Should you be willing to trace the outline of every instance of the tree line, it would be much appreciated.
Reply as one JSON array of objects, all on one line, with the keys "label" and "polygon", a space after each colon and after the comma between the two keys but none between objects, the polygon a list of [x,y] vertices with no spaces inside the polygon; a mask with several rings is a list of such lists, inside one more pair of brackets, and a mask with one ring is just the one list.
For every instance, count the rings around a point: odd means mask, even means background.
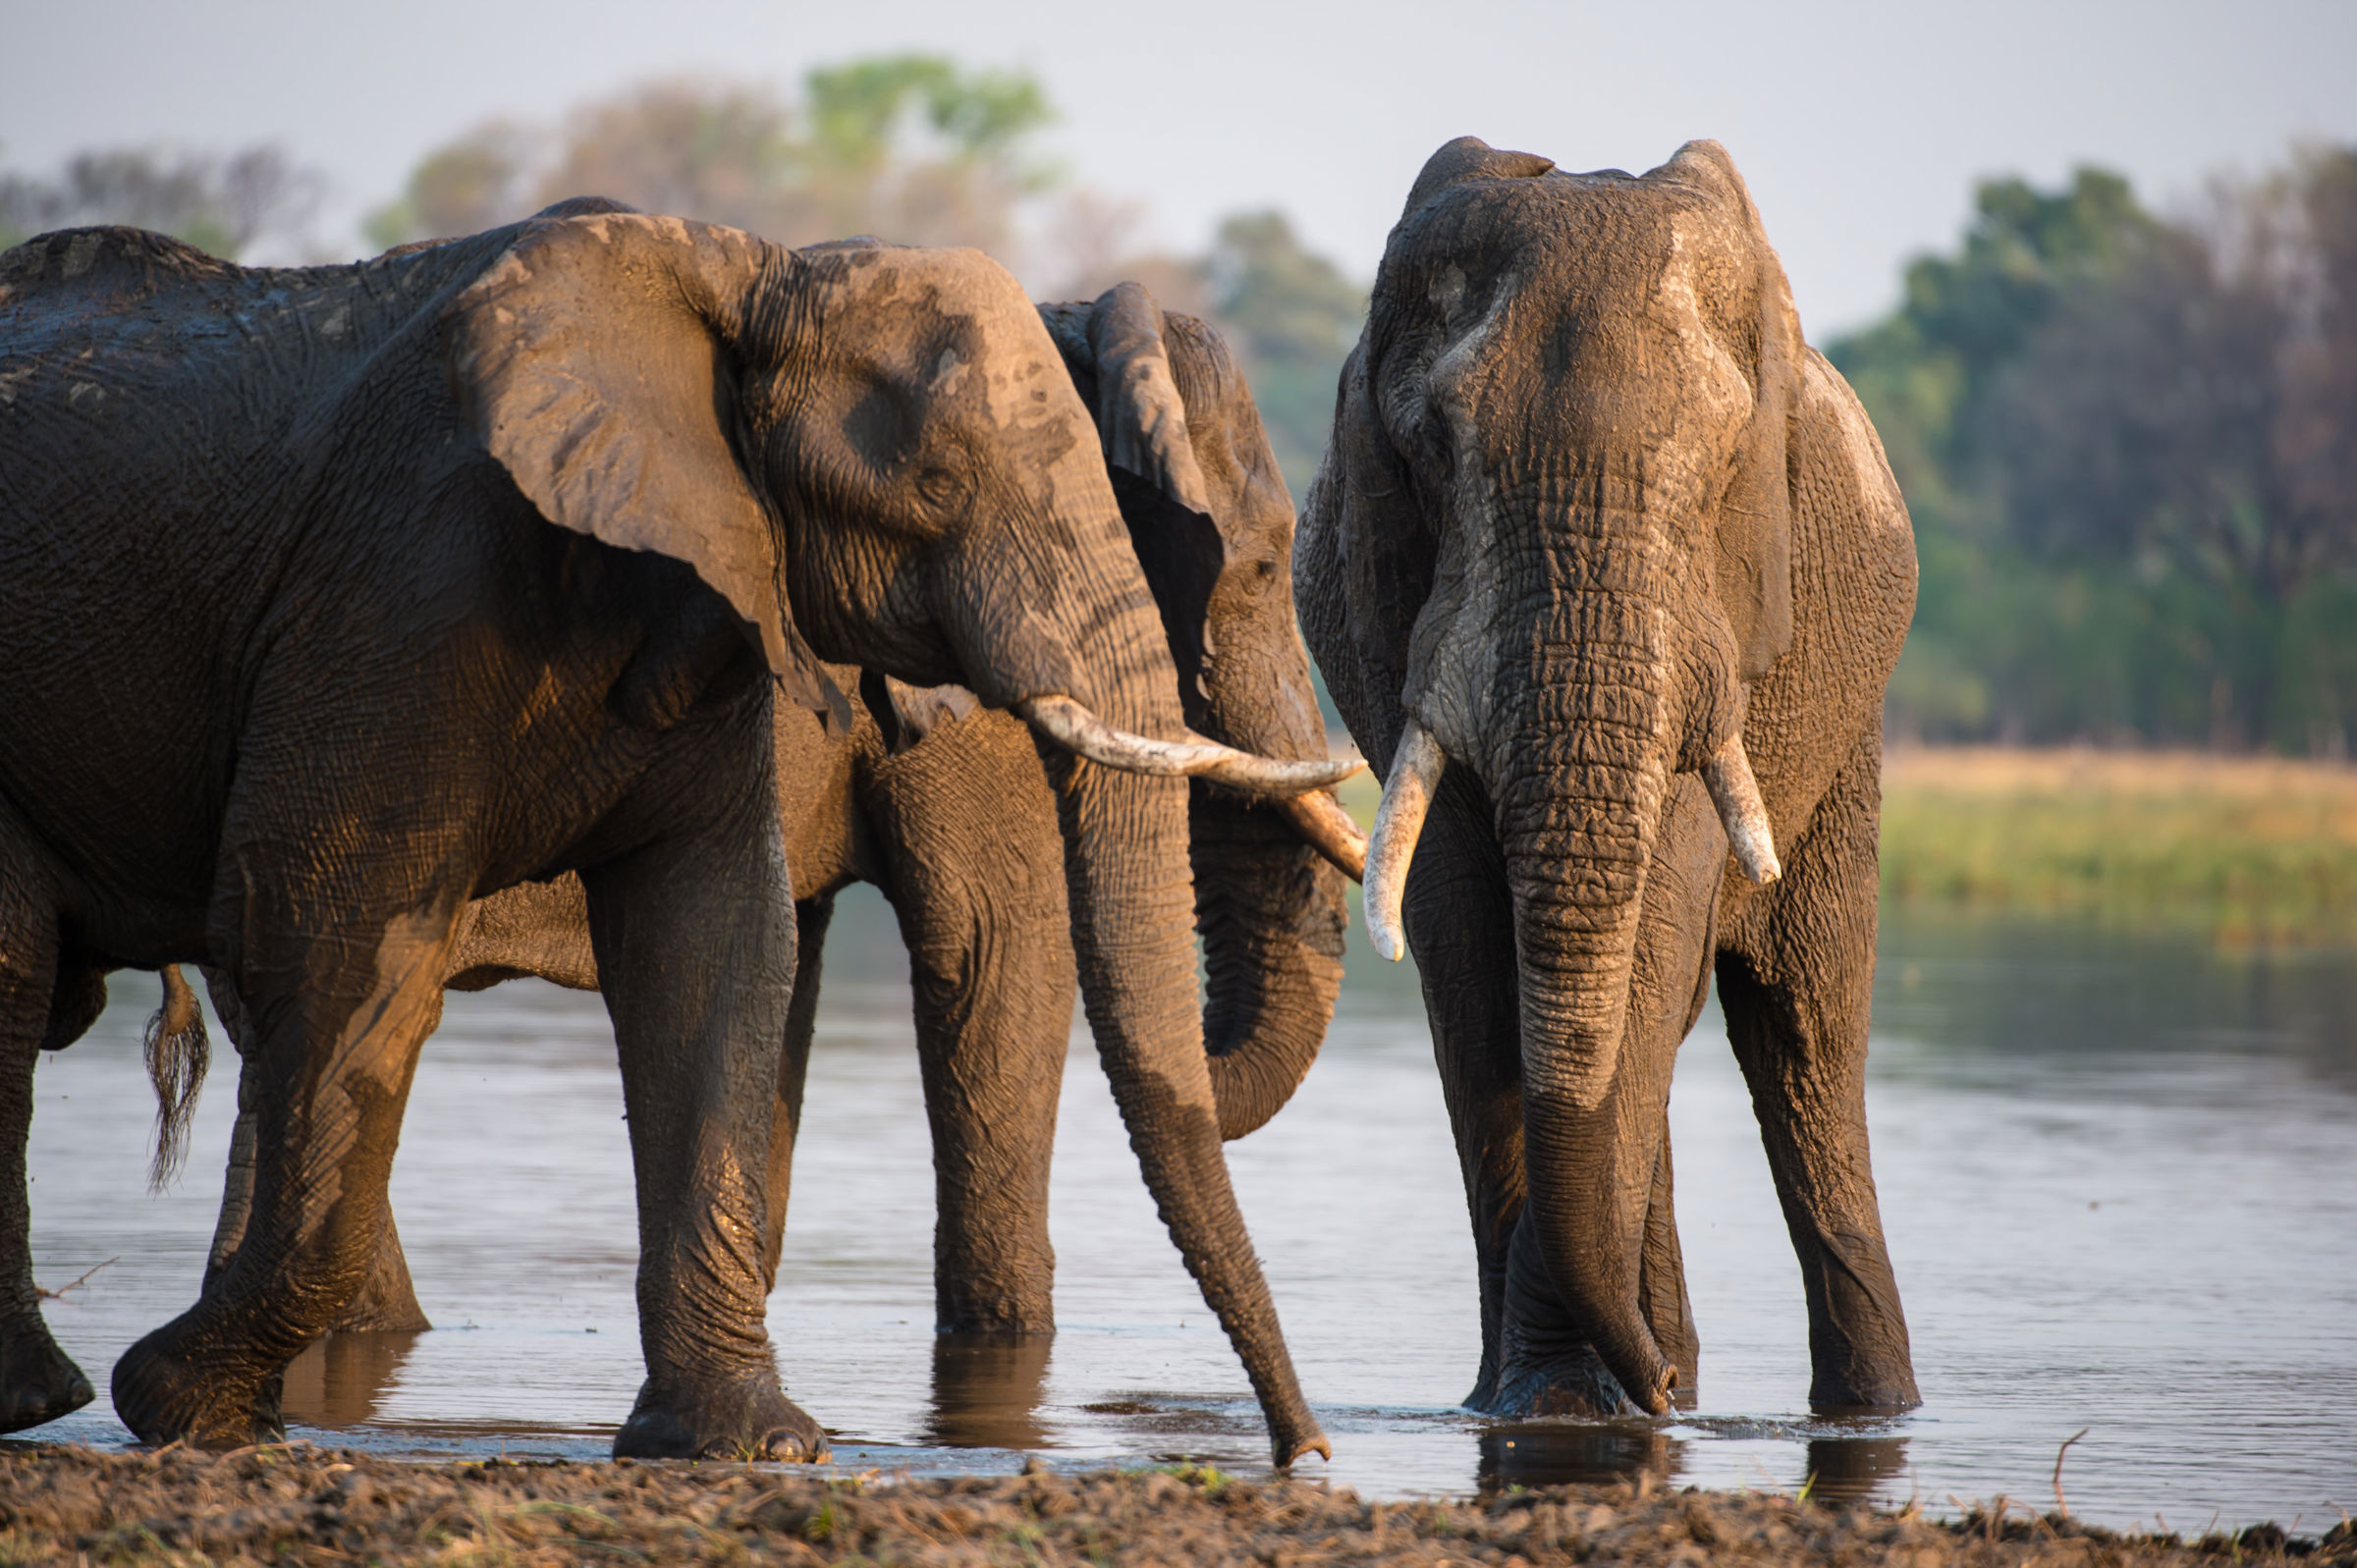
[{"label": "tree line", "polygon": [[[1900,738],[2345,752],[2357,718],[2357,148],[2307,147],[2259,176],[2218,181],[2192,212],[2158,214],[2118,175],[2087,167],[2052,190],[2012,178],[1983,183],[1956,246],[1908,264],[1901,303],[1884,319],[1826,346],[1872,412],[1915,518],[1922,574],[1915,627],[1890,692],[1888,726]],[[1303,245],[1281,211],[1233,213],[1200,253],[1177,253],[1141,243],[1143,208],[1080,187],[1039,150],[1054,105],[1027,73],[967,70],[941,56],[903,53],[815,68],[792,91],[729,82],[654,81],[582,105],[555,125],[490,121],[430,151],[364,228],[377,245],[476,231],[582,192],[741,227],[790,245],[862,233],[906,243],[976,245],[1002,258],[1039,297],[1086,297],[1126,277],[1222,327],[1243,361],[1289,486],[1300,497],[1325,444],[1338,370],[1363,321],[1368,286]],[[83,153],[51,180],[0,171],[0,245],[68,223],[126,221],[167,231],[228,257],[262,243],[301,249],[326,183],[271,147],[224,158],[134,148]]]},{"label": "tree line", "polygon": [[[1302,492],[1323,449],[1337,369],[1358,332],[1368,289],[1302,245],[1282,212],[1239,212],[1225,220],[1204,251],[1177,254],[1140,242],[1144,207],[1083,188],[1039,150],[1056,110],[1030,74],[967,69],[942,56],[914,53],[852,60],[808,71],[792,92],[748,83],[658,80],[579,106],[556,125],[491,120],[425,153],[396,197],[366,215],[364,236],[377,246],[469,233],[516,220],[566,195],[602,194],[647,209],[736,226],[790,246],[865,233],[904,243],[976,246],[1005,261],[1039,298],[1085,298],[1125,278],[1144,282],[1166,307],[1214,319],[1242,358],[1288,485]],[[231,259],[266,241],[278,251],[318,256],[306,230],[326,182],[266,146],[225,159],[137,146],[80,155],[51,180],[0,170],[0,247],[69,223],[126,222],[164,231]]]},{"label": "tree line", "polygon": [[1958,246],[1909,265],[1902,303],[1885,319],[1827,348],[1871,411],[1912,510],[1922,575],[1915,624],[1889,697],[1887,723],[1901,737],[2273,749],[2342,757],[2357,714],[2357,148],[2309,147],[2259,177],[2217,181],[2194,212],[2167,217],[2147,209],[2120,176],[2089,167],[2053,190],[2009,179],[1984,183]]}]

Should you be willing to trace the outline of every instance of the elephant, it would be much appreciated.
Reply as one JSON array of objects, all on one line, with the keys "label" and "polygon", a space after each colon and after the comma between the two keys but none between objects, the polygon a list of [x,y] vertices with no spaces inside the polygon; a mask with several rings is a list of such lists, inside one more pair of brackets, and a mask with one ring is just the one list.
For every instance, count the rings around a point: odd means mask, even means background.
[{"label": "elephant", "polygon": [[1351,733],[1386,780],[1365,868],[1365,920],[1380,952],[1416,955],[1474,1232],[1484,1351],[1468,1406],[1509,1416],[1662,1412],[1694,1385],[1698,1353],[1676,1236],[1667,1116],[1672,1065],[1716,980],[1806,1286],[1814,1405],[1896,1409],[1919,1401],[1872,1175],[1863,1092],[1876,924],[1882,694],[1912,616],[1916,567],[1909,518],[1871,424],[1845,382],[1803,339],[1783,275],[1740,174],[1717,142],[1693,141],[1649,174],[1576,173],[1465,136],[1426,162],[1388,240],[1364,331],[1339,378],[1336,423],[1296,534],[1296,600],[1305,635]]},{"label": "elephant", "polygon": [[40,1320],[30,1280],[25,1157],[34,1052],[80,1032],[110,969],[202,962],[231,976],[262,1061],[252,1211],[234,1261],[187,1312],[131,1346],[113,1370],[114,1408],[140,1439],[234,1447],[279,1432],[278,1375],[337,1316],[375,1258],[404,1101],[470,898],[577,873],[622,1071],[640,1226],[637,1291],[646,1379],[614,1442],[618,1456],[819,1456],[824,1431],[786,1396],[764,1324],[770,1123],[797,944],[776,802],[819,782],[778,776],[772,704],[789,701],[850,723],[821,659],[924,686],[958,682],[1049,735],[1080,989],[1149,1189],[1251,1377],[1280,1464],[1327,1445],[1300,1392],[1224,1164],[1196,1000],[1186,777],[1284,793],[1333,784],[1348,766],[1262,759],[1187,736],[1168,643],[1080,402],[1043,322],[1008,272],[979,253],[850,243],[789,250],[730,229],[662,216],[556,212],[484,234],[331,268],[244,269],[137,229],[61,230],[0,255],[0,662],[12,675],[0,725],[0,1395],[11,1427],[52,1418],[90,1394]]},{"label": "elephant", "polygon": [[[834,666],[854,717],[850,731],[830,735],[811,712],[782,705],[774,716],[779,774],[827,784],[780,805],[800,950],[772,1133],[766,1255],[773,1275],[782,1236],[825,937],[837,892],[853,881],[878,885],[897,909],[912,960],[918,1046],[937,1163],[936,1327],[946,1334],[1045,1334],[1054,1330],[1047,1190],[1060,1084],[1073,1003],[1071,942],[1053,795],[1026,727],[958,687],[918,689]],[[1163,312],[1142,286],[1124,283],[1094,300],[1038,307],[1099,433],[1117,498],[1167,631],[1189,728],[1247,752],[1291,760],[1324,756],[1327,742],[1288,589],[1293,510],[1242,373],[1216,329],[1192,316]],[[1316,790],[1266,802],[1198,784],[1188,807],[1197,927],[1207,950],[1206,1047],[1223,1138],[1243,1137],[1281,1109],[1314,1061],[1339,992],[1344,916],[1340,874],[1359,875],[1364,838],[1331,794]],[[469,906],[450,962],[447,986],[469,991],[523,975],[593,990],[598,976],[579,880],[570,876],[499,891]],[[427,1327],[389,1214],[378,1262],[336,1325],[340,1330],[411,1331]],[[252,1184],[254,1071],[247,1071],[208,1278],[227,1267],[242,1235]],[[207,973],[217,1009],[242,1049],[248,1026],[227,976]]]}]

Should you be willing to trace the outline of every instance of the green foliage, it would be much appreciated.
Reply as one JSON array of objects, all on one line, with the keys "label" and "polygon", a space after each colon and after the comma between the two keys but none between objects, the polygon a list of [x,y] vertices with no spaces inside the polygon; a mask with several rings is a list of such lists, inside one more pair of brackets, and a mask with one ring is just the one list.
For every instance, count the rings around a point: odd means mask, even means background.
[{"label": "green foliage", "polygon": [[580,107],[558,130],[490,123],[428,154],[413,172],[401,197],[368,216],[365,232],[378,244],[470,232],[512,221],[565,197],[598,193],[641,208],[737,226],[793,246],[868,232],[903,243],[970,244],[1004,253],[1017,238],[1017,205],[1053,185],[1052,172],[1029,154],[1030,141],[1054,117],[1038,81],[1021,72],[963,71],[944,57],[906,53],[813,69],[794,98],[757,86],[679,81],[651,82]]},{"label": "green foliage", "polygon": [[1333,262],[1304,248],[1284,214],[1273,210],[1233,215],[1220,226],[1213,248],[1200,264],[1208,289],[1212,312],[1242,360],[1277,458],[1296,501],[1303,494],[1324,449],[1331,424],[1339,370],[1356,340],[1367,310],[1368,287],[1344,277]]},{"label": "green foliage", "polygon": [[1008,155],[1029,135],[1053,122],[1054,114],[1039,83],[1025,73],[979,72],[964,75],[945,56],[906,54],[813,69],[804,80],[815,143],[823,157],[847,167],[879,170],[894,154],[911,104],[921,104],[926,123],[966,160]]},{"label": "green foliage", "polygon": [[1892,729],[1922,737],[2168,742],[2338,751],[2357,713],[2357,629],[2338,618],[2357,567],[2357,468],[2347,457],[2357,425],[2357,150],[2308,153],[2266,181],[2221,188],[2203,220],[2165,220],[2143,209],[2119,176],[2081,169],[2064,189],[2045,193],[2017,180],[1985,183],[1957,252],[1912,263],[1901,307],[1883,322],[1828,348],[1876,419],[1917,525],[1922,577],[1915,627],[1889,698]]}]

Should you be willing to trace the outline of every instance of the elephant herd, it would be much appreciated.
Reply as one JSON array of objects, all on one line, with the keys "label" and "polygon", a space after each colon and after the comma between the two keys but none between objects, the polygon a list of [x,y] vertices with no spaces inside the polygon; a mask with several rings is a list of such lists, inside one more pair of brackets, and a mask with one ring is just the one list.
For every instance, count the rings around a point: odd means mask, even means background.
[{"label": "elephant herd", "polygon": [[[1675,1226],[1667,1108],[1672,1058],[1716,977],[1806,1287],[1816,1406],[1898,1409],[1918,1396],[1871,1175],[1862,1087],[1874,945],[1882,693],[1911,617],[1915,565],[1905,509],[1857,399],[1803,339],[1778,259],[1725,150],[1695,141],[1649,174],[1576,173],[1462,137],[1428,160],[1392,234],[1298,522],[1236,361],[1214,330],[1124,283],[1091,302],[1036,305],[987,257],[857,240],[790,251],[736,231],[576,198],[510,227],[333,267],[248,270],[133,228],[62,230],[0,254],[0,1430],[36,1427],[94,1397],[44,1325],[32,1279],[27,1158],[35,1059],[89,1028],[116,968],[161,969],[168,1000],[149,1041],[166,1161],[203,1069],[203,1028],[179,965],[198,966],[241,1057],[240,1109],[218,1233],[196,1301],[116,1363],[113,1406],[139,1439],[231,1447],[278,1435],[283,1368],[330,1329],[422,1325],[386,1196],[407,1092],[445,994],[529,974],[604,994],[618,1046],[637,1197],[642,1384],[616,1455],[824,1457],[825,1431],[784,1394],[768,1330],[829,910],[850,881],[882,887],[909,947],[937,1184],[936,1323],[945,1331],[1052,1332],[1048,1173],[1066,1035],[1077,994],[1157,1211],[1250,1378],[1280,1465],[1329,1446],[1298,1383],[1221,1150],[1280,1111],[1315,1058],[1340,988],[1348,875],[1379,952],[1416,954],[1475,1237],[1483,1354],[1468,1405],[1522,1417],[1663,1413],[1694,1390],[1697,1348]],[[1330,791],[1360,764],[1331,759],[1309,656],[1384,792],[1364,838]]]}]

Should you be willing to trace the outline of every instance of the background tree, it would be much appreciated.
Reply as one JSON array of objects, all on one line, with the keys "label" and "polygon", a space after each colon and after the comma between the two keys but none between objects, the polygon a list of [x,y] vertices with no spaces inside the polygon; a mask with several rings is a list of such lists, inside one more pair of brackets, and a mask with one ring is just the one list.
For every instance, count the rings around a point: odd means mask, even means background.
[{"label": "background tree", "polygon": [[302,255],[312,248],[307,230],[327,188],[322,175],[294,164],[280,148],[261,144],[225,157],[199,152],[144,147],[112,148],[75,154],[54,180],[14,172],[0,173],[0,248],[51,229],[95,224],[130,224],[170,234],[223,258],[234,259],[261,241],[275,242],[279,248]]},{"label": "background tree", "polygon": [[650,83],[577,109],[553,133],[494,121],[430,153],[412,175],[401,198],[371,215],[366,232],[380,245],[477,230],[516,219],[563,196],[601,193],[639,207],[740,227],[794,246],[864,232],[907,243],[975,245],[1001,253],[1014,246],[1022,205],[1052,185],[1051,171],[1029,154],[1029,141],[1053,117],[1038,83],[1022,73],[963,72],[942,57],[910,54],[813,69],[793,101],[762,86],[675,81]]},{"label": "background tree", "polygon": [[2357,152],[2312,150],[2266,179],[2218,185],[2203,214],[2165,220],[2143,209],[2119,178],[2083,169],[2063,191],[2040,192],[2015,180],[1985,185],[1959,253],[1911,265],[1904,302],[1891,318],[1828,351],[1855,382],[1882,431],[1917,520],[1924,581],[1915,629],[1890,699],[1894,730],[1934,736],[2342,749],[2357,686],[2357,494],[2349,460],[2357,411]]}]

